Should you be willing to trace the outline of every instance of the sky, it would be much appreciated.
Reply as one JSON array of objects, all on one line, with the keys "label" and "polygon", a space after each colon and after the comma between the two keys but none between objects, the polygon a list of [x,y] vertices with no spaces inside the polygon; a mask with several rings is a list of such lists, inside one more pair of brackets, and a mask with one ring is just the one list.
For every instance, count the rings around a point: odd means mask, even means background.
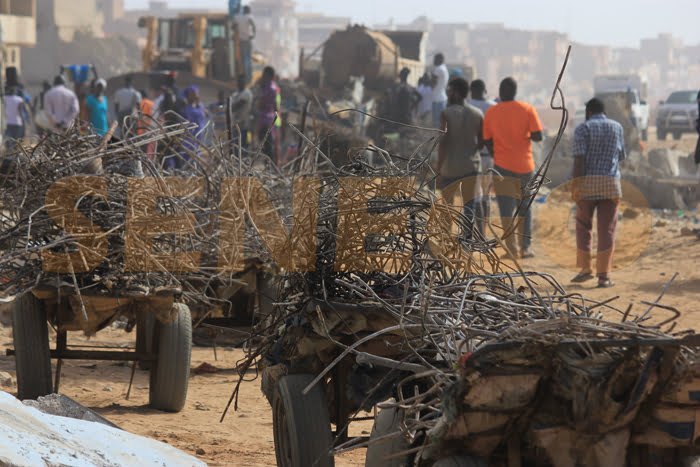
[{"label": "sky", "polygon": [[[298,11],[313,11],[335,16],[349,16],[354,22],[367,25],[384,24],[391,18],[398,23],[409,22],[418,16],[425,15],[438,22],[472,23],[491,22],[504,23],[507,27],[531,30],[551,30],[568,33],[571,40],[592,45],[609,45],[617,47],[638,47],[640,39],[654,37],[660,33],[672,32],[675,37],[682,39],[685,45],[700,45],[700,0],[480,0],[296,0]],[[169,0],[170,6],[176,8],[227,8],[228,0]],[[147,8],[148,0],[125,0],[126,8]]]}]

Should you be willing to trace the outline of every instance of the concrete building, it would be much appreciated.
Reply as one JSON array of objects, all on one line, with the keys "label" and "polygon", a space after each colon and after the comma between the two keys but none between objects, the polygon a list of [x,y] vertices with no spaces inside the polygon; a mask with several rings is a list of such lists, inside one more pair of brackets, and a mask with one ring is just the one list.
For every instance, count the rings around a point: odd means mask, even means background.
[{"label": "concrete building", "polygon": [[24,47],[33,47],[36,43],[36,7],[35,0],[0,0],[0,47],[2,62],[2,67],[14,66],[21,71],[21,56],[20,49]]},{"label": "concrete building", "polygon": [[96,0],[37,0],[36,31],[39,44],[45,40],[53,40],[57,38],[65,42],[71,42],[78,31],[88,33],[95,37],[103,37],[104,14],[98,9],[98,4]]},{"label": "concrete building", "polygon": [[270,65],[274,67],[278,74],[283,77],[297,77],[299,70],[299,46],[298,35],[299,31],[294,2],[290,0],[255,0],[251,5],[251,13],[256,25],[256,37],[254,41],[254,49],[263,53]]},{"label": "concrete building", "polygon": [[340,30],[344,30],[347,26],[351,24],[351,18],[347,17],[331,17],[316,13],[297,13],[298,33],[298,41],[299,47],[304,49],[305,53],[309,54],[321,46],[329,37],[333,31]]}]

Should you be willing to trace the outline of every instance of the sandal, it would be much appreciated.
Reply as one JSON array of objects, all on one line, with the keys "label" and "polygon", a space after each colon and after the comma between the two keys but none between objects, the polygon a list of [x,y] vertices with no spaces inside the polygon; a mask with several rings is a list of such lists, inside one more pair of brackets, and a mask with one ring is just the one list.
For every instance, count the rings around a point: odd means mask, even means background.
[{"label": "sandal", "polygon": [[589,272],[588,273],[580,272],[570,281],[573,283],[581,283],[590,280],[594,278],[593,274]]},{"label": "sandal", "polygon": [[616,284],[609,279],[600,279],[598,283],[597,289],[598,288],[609,288],[614,286]]}]

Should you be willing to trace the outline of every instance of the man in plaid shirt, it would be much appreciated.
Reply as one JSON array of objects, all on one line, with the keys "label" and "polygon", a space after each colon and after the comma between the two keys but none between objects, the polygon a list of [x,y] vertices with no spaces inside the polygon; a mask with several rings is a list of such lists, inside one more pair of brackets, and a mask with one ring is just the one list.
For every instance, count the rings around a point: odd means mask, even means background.
[{"label": "man in plaid shirt", "polygon": [[626,158],[624,143],[623,127],[617,122],[606,117],[603,101],[593,97],[586,105],[586,121],[576,128],[573,141],[574,167],[572,186],[572,196],[576,203],[577,267],[581,268],[579,274],[573,278],[572,282],[583,282],[594,278],[592,268],[592,226],[593,212],[597,211],[598,248],[596,266],[599,287],[610,287],[614,285],[610,278],[619,204],[622,194],[619,165],[619,161]]}]

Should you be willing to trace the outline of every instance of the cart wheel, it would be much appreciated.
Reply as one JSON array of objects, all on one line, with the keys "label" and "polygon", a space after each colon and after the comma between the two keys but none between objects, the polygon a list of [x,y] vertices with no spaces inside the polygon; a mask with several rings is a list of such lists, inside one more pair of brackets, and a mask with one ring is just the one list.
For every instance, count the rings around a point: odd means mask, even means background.
[{"label": "cart wheel", "polygon": [[675,140],[680,140],[682,137],[682,132],[676,131],[675,131],[672,133],[674,141]]},{"label": "cart wheel", "polygon": [[26,293],[14,302],[12,310],[13,334],[18,392],[18,399],[35,399],[53,392],[48,331],[47,315],[43,302],[30,293]]},{"label": "cart wheel", "polygon": [[452,456],[438,460],[437,462],[433,464],[433,467],[487,467],[487,464],[482,460],[476,457],[469,456],[463,455],[465,456]]},{"label": "cart wheel", "polygon": [[404,437],[396,437],[384,441],[374,442],[372,441],[378,438],[389,435],[398,431],[402,416],[402,411],[396,408],[389,408],[380,410],[374,422],[370,437],[370,444],[367,449],[365,467],[398,467],[408,465],[410,460],[408,455],[396,457],[389,459],[383,459],[397,453],[409,449],[410,445]]},{"label": "cart wheel", "polygon": [[313,381],[314,377],[307,374],[294,374],[280,378],[273,399],[273,423],[275,450],[278,467],[332,467],[334,463],[333,456],[329,453],[333,444],[330,422],[325,396],[320,384],[315,385],[307,395],[302,394],[303,389]]},{"label": "cart wheel", "polygon": [[169,323],[156,322],[153,345],[158,351],[157,360],[152,363],[150,374],[150,383],[149,402],[152,407],[161,410],[172,412],[179,412],[184,406],[186,399],[189,381],[192,341],[192,329],[191,316],[188,306],[175,302],[174,307],[176,314],[175,318]]}]

